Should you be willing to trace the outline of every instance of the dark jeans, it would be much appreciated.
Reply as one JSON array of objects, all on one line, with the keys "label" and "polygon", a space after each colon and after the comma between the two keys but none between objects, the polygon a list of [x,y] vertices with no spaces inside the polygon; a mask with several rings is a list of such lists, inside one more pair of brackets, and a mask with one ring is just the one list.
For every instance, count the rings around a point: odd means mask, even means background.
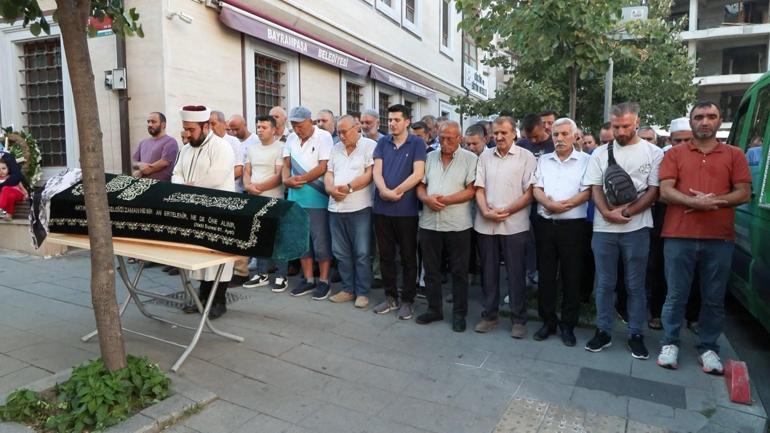
[{"label": "dark jeans", "polygon": [[430,310],[443,314],[442,291],[442,253],[445,252],[448,257],[450,273],[452,277],[453,315],[465,317],[467,313],[468,283],[468,264],[470,252],[470,238],[472,229],[452,232],[444,232],[429,230],[421,228],[419,232],[419,238],[425,271],[426,294]]},{"label": "dark jeans", "polygon": [[572,327],[576,326],[579,318],[580,293],[583,271],[585,267],[584,253],[589,240],[590,227],[585,219],[551,220],[538,216],[535,221],[535,232],[539,274],[538,303],[540,316],[547,325],[555,327],[558,321],[556,312],[557,294],[557,275],[561,275],[562,289],[561,322],[566,325]]},{"label": "dark jeans", "polygon": [[684,317],[684,313],[696,269],[699,273],[702,302],[699,324],[700,351],[712,350],[718,353],[719,347],[717,340],[723,331],[724,315],[724,301],[728,280],[730,275],[734,245],[733,241],[672,238],[665,239],[664,251],[666,263],[666,279],[669,288],[661,319],[664,329],[663,344],[680,345],[679,334]]},{"label": "dark jeans", "polygon": [[418,217],[397,217],[375,214],[374,219],[375,234],[379,250],[382,276],[382,280],[386,295],[398,299],[398,292],[396,284],[397,271],[395,262],[397,249],[399,253],[403,270],[403,285],[401,295],[401,302],[413,302],[416,294],[417,268],[417,256],[416,258]]},{"label": "dark jeans", "polygon": [[512,322],[516,324],[523,324],[527,323],[525,273],[526,269],[526,250],[530,231],[509,235],[486,235],[477,233],[479,250],[482,266],[482,286],[484,297],[484,310],[481,315],[487,320],[496,320],[498,316],[500,299],[500,263],[501,253],[505,263],[507,278],[509,300],[512,314]]}]

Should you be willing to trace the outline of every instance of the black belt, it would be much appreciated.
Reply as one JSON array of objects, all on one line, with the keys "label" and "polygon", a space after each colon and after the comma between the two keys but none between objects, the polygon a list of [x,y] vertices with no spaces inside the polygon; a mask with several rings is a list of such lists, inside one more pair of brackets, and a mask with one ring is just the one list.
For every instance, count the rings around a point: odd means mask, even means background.
[{"label": "black belt", "polygon": [[564,219],[551,219],[543,217],[540,215],[537,216],[541,220],[554,225],[566,225],[580,223],[584,223],[588,222],[586,218]]}]

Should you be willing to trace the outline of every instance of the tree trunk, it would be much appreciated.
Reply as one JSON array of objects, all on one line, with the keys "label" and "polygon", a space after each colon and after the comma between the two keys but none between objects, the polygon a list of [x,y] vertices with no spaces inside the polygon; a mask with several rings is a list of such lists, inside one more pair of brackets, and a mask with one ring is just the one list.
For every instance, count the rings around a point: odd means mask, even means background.
[{"label": "tree trunk", "polygon": [[105,171],[102,144],[102,137],[86,30],[90,9],[90,0],[56,0],[58,8],[58,17],[74,100],[79,138],[80,164],[82,169],[89,237],[91,248],[91,293],[99,339],[101,355],[107,370],[115,371],[126,367],[126,356],[115,289],[115,274],[112,235],[105,184]]},{"label": "tree trunk", "polygon": [[577,90],[577,86],[578,70],[576,65],[570,66],[570,76],[569,115],[572,120],[576,119],[576,106]]}]

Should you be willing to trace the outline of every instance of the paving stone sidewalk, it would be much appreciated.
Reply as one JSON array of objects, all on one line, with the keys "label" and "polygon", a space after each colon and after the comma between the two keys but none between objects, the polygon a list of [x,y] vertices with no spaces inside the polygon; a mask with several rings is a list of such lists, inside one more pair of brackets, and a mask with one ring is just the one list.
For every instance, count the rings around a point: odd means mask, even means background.
[{"label": "paving stone sidewalk", "polygon": [[[479,287],[471,288],[469,330],[461,334],[450,331],[451,306],[447,305],[445,322],[426,326],[353,308],[352,303],[342,305],[272,293],[267,289],[230,289],[237,299],[217,326],[247,338],[239,344],[206,334],[177,374],[217,394],[220,399],[168,431],[177,433],[258,432],[432,432],[436,433],[515,432],[766,432],[766,414],[761,405],[744,406],[729,402],[723,379],[702,374],[697,366],[693,335],[684,330],[679,371],[659,369],[653,360],[634,360],[625,347],[625,338],[619,323],[610,348],[596,355],[581,348],[592,335],[592,329],[577,329],[578,347],[566,348],[556,337],[539,343],[530,339],[540,322],[529,322],[529,340],[511,340],[508,325],[484,336],[470,331],[479,314]],[[0,394],[4,395],[17,387],[98,356],[98,344],[78,339],[94,328],[89,289],[89,260],[86,252],[75,252],[63,257],[46,259],[0,250]],[[181,352],[177,348],[126,333],[128,352],[149,357],[168,370]],[[128,327],[182,342],[188,333],[145,319],[130,305],[122,323]],[[145,273],[139,287],[172,293],[180,290],[179,280],[152,267]],[[183,321],[187,319],[176,309],[153,305],[154,310]],[[650,332],[646,339],[651,352],[657,352],[660,333]],[[723,360],[736,357],[728,341],[721,339]],[[371,292],[375,302],[383,296],[381,289]],[[120,301],[126,294],[118,284]],[[418,302],[418,313],[425,308],[424,302]]]}]

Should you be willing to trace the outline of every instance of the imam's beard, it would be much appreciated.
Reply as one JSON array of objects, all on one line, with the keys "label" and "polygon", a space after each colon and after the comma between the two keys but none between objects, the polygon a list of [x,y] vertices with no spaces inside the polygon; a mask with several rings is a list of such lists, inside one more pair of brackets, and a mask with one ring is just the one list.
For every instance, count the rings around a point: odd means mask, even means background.
[{"label": "imam's beard", "polygon": [[196,148],[201,146],[204,142],[206,138],[207,137],[202,134],[201,135],[198,139],[193,139],[192,137],[188,138],[188,143],[191,146]]}]

